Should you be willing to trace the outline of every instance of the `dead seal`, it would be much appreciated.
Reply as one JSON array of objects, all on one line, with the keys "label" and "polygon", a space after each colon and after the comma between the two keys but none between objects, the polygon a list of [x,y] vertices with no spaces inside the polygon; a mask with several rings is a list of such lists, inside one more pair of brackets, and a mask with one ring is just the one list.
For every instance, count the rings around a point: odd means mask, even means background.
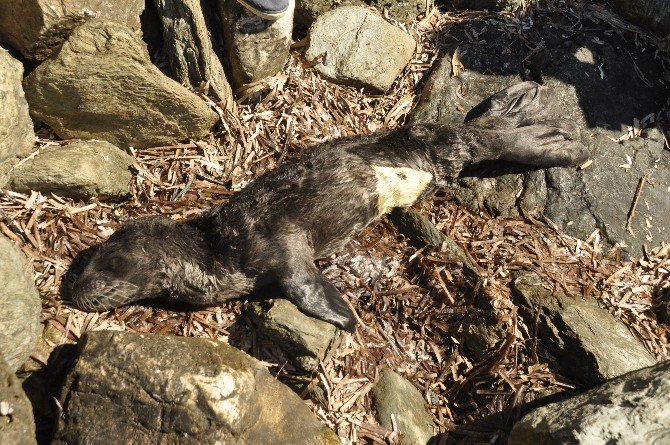
[{"label": "dead seal", "polygon": [[355,330],[356,318],[337,290],[318,270],[314,261],[340,249],[359,231],[394,207],[410,206],[458,176],[464,166],[481,161],[499,159],[542,167],[577,165],[588,158],[586,147],[573,138],[577,130],[570,122],[546,119],[549,97],[546,87],[530,82],[524,82],[496,94],[485,103],[483,115],[461,126],[415,125],[367,136],[346,138],[322,144],[305,151],[249,185],[227,202],[215,206],[192,219],[180,222],[160,217],[148,217],[132,220],[91,252],[82,270],[74,276],[69,297],[78,308],[90,311],[106,310],[142,299],[163,297],[199,305],[211,305],[242,296],[271,283],[277,283],[285,295],[305,313],[350,331]]}]

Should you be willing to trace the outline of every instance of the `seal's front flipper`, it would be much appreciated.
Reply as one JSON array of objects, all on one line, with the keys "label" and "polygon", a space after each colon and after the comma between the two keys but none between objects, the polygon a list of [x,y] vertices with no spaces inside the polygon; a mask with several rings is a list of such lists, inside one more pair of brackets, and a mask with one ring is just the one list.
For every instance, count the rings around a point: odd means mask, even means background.
[{"label": "seal's front flipper", "polygon": [[511,86],[493,95],[473,110],[478,116],[468,121],[468,125],[476,126],[483,128],[500,130],[535,124],[547,118],[553,102],[547,87],[531,81],[525,81]]},{"label": "seal's front flipper", "polygon": [[303,313],[327,322],[347,331],[354,332],[357,324],[355,315],[349,306],[332,283],[330,283],[312,264],[312,267],[306,267],[301,270],[295,270],[287,271],[279,281],[282,290],[286,293],[287,299],[295,304]]}]

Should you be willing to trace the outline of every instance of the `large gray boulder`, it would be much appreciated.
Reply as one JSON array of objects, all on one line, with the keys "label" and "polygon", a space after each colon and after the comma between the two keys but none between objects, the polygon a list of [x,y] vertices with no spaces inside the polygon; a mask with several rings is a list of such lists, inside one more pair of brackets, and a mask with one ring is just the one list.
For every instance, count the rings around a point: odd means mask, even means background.
[{"label": "large gray boulder", "polygon": [[100,21],[88,21],[74,31],[56,54],[36,68],[23,82],[31,112],[34,116],[50,125],[59,136],[65,139],[93,139],[104,140],[123,148],[131,146],[137,148],[169,144],[190,137],[202,137],[209,133],[219,118],[201,99],[181,85],[165,76],[151,63],[144,43],[129,29],[116,23]]},{"label": "large gray boulder", "polygon": [[24,254],[8,238],[0,234],[0,289],[0,343],[0,360],[4,360],[12,372],[16,371],[28,358],[36,346],[40,332],[40,325],[41,303],[34,282],[32,270],[28,267]]},{"label": "large gray boulder", "polygon": [[282,17],[274,21],[265,20],[251,13],[235,0],[219,0],[219,9],[223,24],[224,38],[228,58],[231,68],[234,85],[238,88],[245,84],[257,81],[275,75],[283,69],[289,56],[289,50],[292,39],[293,23],[294,0],[289,0],[289,9]]},{"label": "large gray boulder", "polygon": [[15,49],[21,52],[24,57],[35,60],[45,60],[67,38],[73,29],[85,21],[96,18],[117,22],[126,26],[137,33],[140,29],[140,16],[144,8],[144,0],[2,0],[0,4],[0,36]]},{"label": "large gray boulder", "polygon": [[[495,216],[520,216],[520,210],[543,212],[569,234],[584,240],[597,228],[607,244],[619,243],[625,254],[640,255],[644,244],[653,247],[670,236],[670,200],[666,199],[670,182],[670,152],[664,149],[664,137],[654,127],[644,130],[643,137],[617,142],[634,122],[659,111],[670,93],[664,80],[662,63],[654,57],[654,50],[642,51],[609,33],[606,24],[580,23],[588,31],[566,35],[556,24],[563,18],[538,14],[533,28],[523,31],[525,41],[503,30],[493,22],[475,21],[456,25],[449,32],[451,40],[447,54],[432,73],[411,120],[417,122],[460,123],[478,114],[476,105],[497,91],[523,80],[518,73],[546,84],[556,99],[550,116],[570,119],[581,127],[581,139],[591,150],[593,163],[586,169],[562,168],[530,171],[509,164],[491,163],[471,173],[478,177],[465,177],[455,181],[448,190],[452,198],[476,212],[487,212]],[[638,185],[646,174],[646,180],[634,216],[628,221]],[[487,44],[469,43],[467,35],[475,34]],[[527,42],[538,49],[531,54]],[[625,61],[620,54],[629,54],[631,59]],[[461,56],[454,58],[456,46]]]},{"label": "large gray boulder", "polygon": [[10,445],[36,445],[35,427],[31,403],[26,396],[22,388],[21,383],[15,375],[0,358],[0,443]]},{"label": "large gray boulder", "polygon": [[609,444],[670,444],[670,360],[654,366],[642,369],[619,377],[584,393],[561,402],[541,407],[530,413],[514,426],[509,439],[509,445],[562,444],[604,445]]},{"label": "large gray boulder", "polygon": [[58,146],[45,149],[13,170],[11,174],[10,187],[14,190],[21,192],[36,190],[45,194],[52,193],[77,199],[85,200],[95,197],[102,199],[122,197],[129,194],[132,175],[129,168],[134,162],[134,158],[115,146],[105,141],[81,141],[62,146]]},{"label": "large gray boulder", "polygon": [[69,445],[99,443],[147,444],[152,443],[189,445],[226,444],[321,444],[336,445],[340,443],[334,432],[317,420],[308,407],[297,395],[273,377],[261,363],[229,345],[214,340],[107,331],[88,332],[80,342],[75,366],[68,372],[60,400],[63,411],[58,421],[54,444]]},{"label": "large gray boulder", "polygon": [[0,163],[10,158],[23,156],[29,153],[35,142],[35,136],[33,130],[33,124],[29,114],[28,106],[22,86],[23,72],[23,67],[21,63],[10,56],[8,52],[0,48]]},{"label": "large gray boulder", "polygon": [[319,16],[340,6],[360,6],[362,7],[373,6],[380,12],[388,12],[389,17],[402,22],[408,22],[418,18],[426,13],[426,7],[430,4],[424,0],[315,0],[296,0],[295,15],[295,24],[299,27],[309,27]]},{"label": "large gray boulder", "polygon": [[625,18],[634,23],[655,33],[660,37],[666,37],[670,32],[670,3],[666,0],[608,0],[615,11]]},{"label": "large gray boulder", "polygon": [[536,274],[522,274],[513,281],[514,300],[526,322],[532,324],[537,316],[538,324],[538,334],[542,342],[542,346],[553,356],[565,375],[588,386],[593,386],[604,381],[641,368],[655,364],[656,360],[630,332],[624,324],[616,319],[604,308],[600,308],[594,298],[585,300],[578,296],[569,296],[559,291],[554,291],[548,283]]},{"label": "large gray boulder", "polygon": [[209,83],[209,92],[216,97],[223,108],[233,109],[234,103],[231,88],[226,77],[222,64],[213,49],[212,42],[206,24],[201,2],[197,0],[154,0],[162,23],[164,46],[175,79],[181,83],[194,89],[198,89],[201,83]]},{"label": "large gray boulder", "polygon": [[351,86],[364,88],[376,92],[385,93],[410,61],[416,48],[416,43],[413,38],[397,27],[365,8],[354,6],[337,8],[322,15],[311,26],[309,32],[310,43],[305,54],[306,60],[318,62],[314,68],[325,77],[335,82]]}]

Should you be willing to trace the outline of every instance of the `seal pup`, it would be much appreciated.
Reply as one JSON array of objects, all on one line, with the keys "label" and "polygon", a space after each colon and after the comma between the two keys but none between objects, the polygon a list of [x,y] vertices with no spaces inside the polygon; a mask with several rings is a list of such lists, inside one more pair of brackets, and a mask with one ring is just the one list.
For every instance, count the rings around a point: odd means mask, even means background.
[{"label": "seal pup", "polygon": [[578,129],[567,121],[546,119],[550,99],[546,87],[524,81],[493,96],[486,102],[483,115],[465,124],[456,126],[414,125],[366,136],[343,138],[307,149],[249,185],[226,202],[215,206],[192,219],[180,222],[160,217],[146,217],[129,221],[106,241],[93,249],[81,271],[72,277],[69,295],[75,306],[88,311],[106,310],[142,299],[163,297],[198,305],[211,305],[242,296],[271,283],[277,283],[285,296],[307,314],[349,331],[355,330],[356,319],[350,307],[337,290],[318,270],[314,262],[340,249],[359,231],[394,207],[408,206],[434,193],[437,188],[456,178],[466,165],[482,161],[499,159],[542,167],[577,165],[588,158],[586,147],[573,138]]}]

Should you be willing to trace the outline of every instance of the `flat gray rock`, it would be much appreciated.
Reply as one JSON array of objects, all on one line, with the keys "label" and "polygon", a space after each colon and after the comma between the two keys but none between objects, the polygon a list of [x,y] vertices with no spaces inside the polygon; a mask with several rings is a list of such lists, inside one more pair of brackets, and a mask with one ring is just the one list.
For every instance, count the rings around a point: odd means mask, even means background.
[{"label": "flat gray rock", "polygon": [[277,299],[258,302],[253,302],[246,305],[247,312],[255,325],[259,328],[260,332],[274,343],[291,358],[294,364],[305,371],[312,372],[319,370],[319,364],[327,354],[338,334],[337,328],[330,324],[303,314],[295,305],[284,299]]},{"label": "flat gray rock", "polygon": [[15,49],[21,52],[24,57],[35,60],[43,60],[56,50],[75,28],[86,21],[95,18],[117,22],[126,26],[139,34],[140,29],[140,16],[144,9],[144,0],[2,0],[0,4],[0,36]]},{"label": "flat gray rock", "polygon": [[58,421],[54,444],[63,445],[122,443],[138,445],[152,443],[190,445],[227,444],[234,445],[253,444],[340,445],[334,432],[317,420],[308,407],[295,393],[274,378],[261,363],[229,345],[214,340],[112,331],[88,332],[81,340],[75,364],[66,377],[60,401],[63,411]]},{"label": "flat gray rock", "polygon": [[218,116],[200,98],[178,83],[168,78],[151,63],[145,45],[132,30],[112,22],[88,21],[75,30],[57,53],[37,67],[23,82],[31,112],[34,116],[50,125],[62,139],[91,139],[104,140],[123,148],[131,146],[137,148],[165,145],[188,138],[204,137],[218,121]]},{"label": "flat gray rock", "polygon": [[28,358],[36,346],[40,333],[41,300],[35,287],[32,269],[28,267],[25,255],[4,235],[0,234],[0,289],[0,344],[0,360],[4,359],[12,373],[16,371]]},{"label": "flat gray rock", "polygon": [[33,130],[33,124],[29,114],[28,106],[22,86],[23,72],[23,67],[21,63],[13,58],[8,52],[0,48],[0,163],[10,158],[24,156],[29,153],[36,140]]},{"label": "flat gray rock", "polygon": [[238,88],[245,84],[253,82],[276,75],[283,69],[288,59],[293,29],[293,15],[295,4],[294,0],[289,0],[289,9],[281,18],[275,21],[265,20],[253,14],[234,0],[219,0],[219,9],[223,24],[224,38],[227,54],[231,67],[234,86]]},{"label": "flat gray rock", "polygon": [[630,332],[624,324],[616,319],[604,308],[600,308],[594,298],[585,300],[580,297],[568,296],[553,289],[536,274],[522,274],[513,281],[514,300],[527,323],[531,323],[539,311],[538,328],[541,343],[549,353],[553,355],[565,375],[590,387],[607,380],[635,370],[656,364],[656,360]]},{"label": "flat gray rock", "polygon": [[394,429],[393,415],[398,430],[402,435],[400,445],[426,445],[433,435],[433,424],[432,417],[425,407],[425,402],[420,392],[408,381],[390,369],[384,367],[380,373],[379,380],[373,392],[374,407],[377,412],[377,418],[381,425],[390,430]]},{"label": "flat gray rock", "polygon": [[564,444],[606,445],[613,444],[670,444],[670,360],[656,365],[626,374],[582,394],[563,401],[539,408],[525,416],[514,426],[509,439],[509,445]]},{"label": "flat gray rock", "polygon": [[22,388],[21,383],[14,374],[0,358],[0,443],[10,445],[36,445],[36,440],[35,427],[32,408],[31,404],[24,392]]},{"label": "flat gray rock", "polygon": [[414,39],[399,28],[391,24],[369,10],[358,6],[338,7],[322,15],[311,25],[309,33],[310,43],[305,55],[307,60],[318,62],[314,68],[325,77],[337,83],[355,87],[360,87],[376,92],[385,93],[410,61],[417,45]]},{"label": "flat gray rock", "polygon": [[416,19],[425,14],[428,3],[424,0],[369,0],[365,1],[361,0],[296,0],[295,19],[296,26],[301,27],[309,27],[318,17],[327,12],[341,6],[362,6],[360,7],[374,6],[378,11],[383,12],[387,10],[389,17],[402,22],[408,22]]},{"label": "flat gray rock", "polygon": [[134,158],[115,146],[105,141],[81,141],[66,145],[46,148],[34,157],[23,163],[11,172],[10,186],[14,191],[25,192],[32,190],[85,200],[95,197],[102,199],[123,197],[130,193],[130,182],[132,178],[130,167],[134,162]]}]

